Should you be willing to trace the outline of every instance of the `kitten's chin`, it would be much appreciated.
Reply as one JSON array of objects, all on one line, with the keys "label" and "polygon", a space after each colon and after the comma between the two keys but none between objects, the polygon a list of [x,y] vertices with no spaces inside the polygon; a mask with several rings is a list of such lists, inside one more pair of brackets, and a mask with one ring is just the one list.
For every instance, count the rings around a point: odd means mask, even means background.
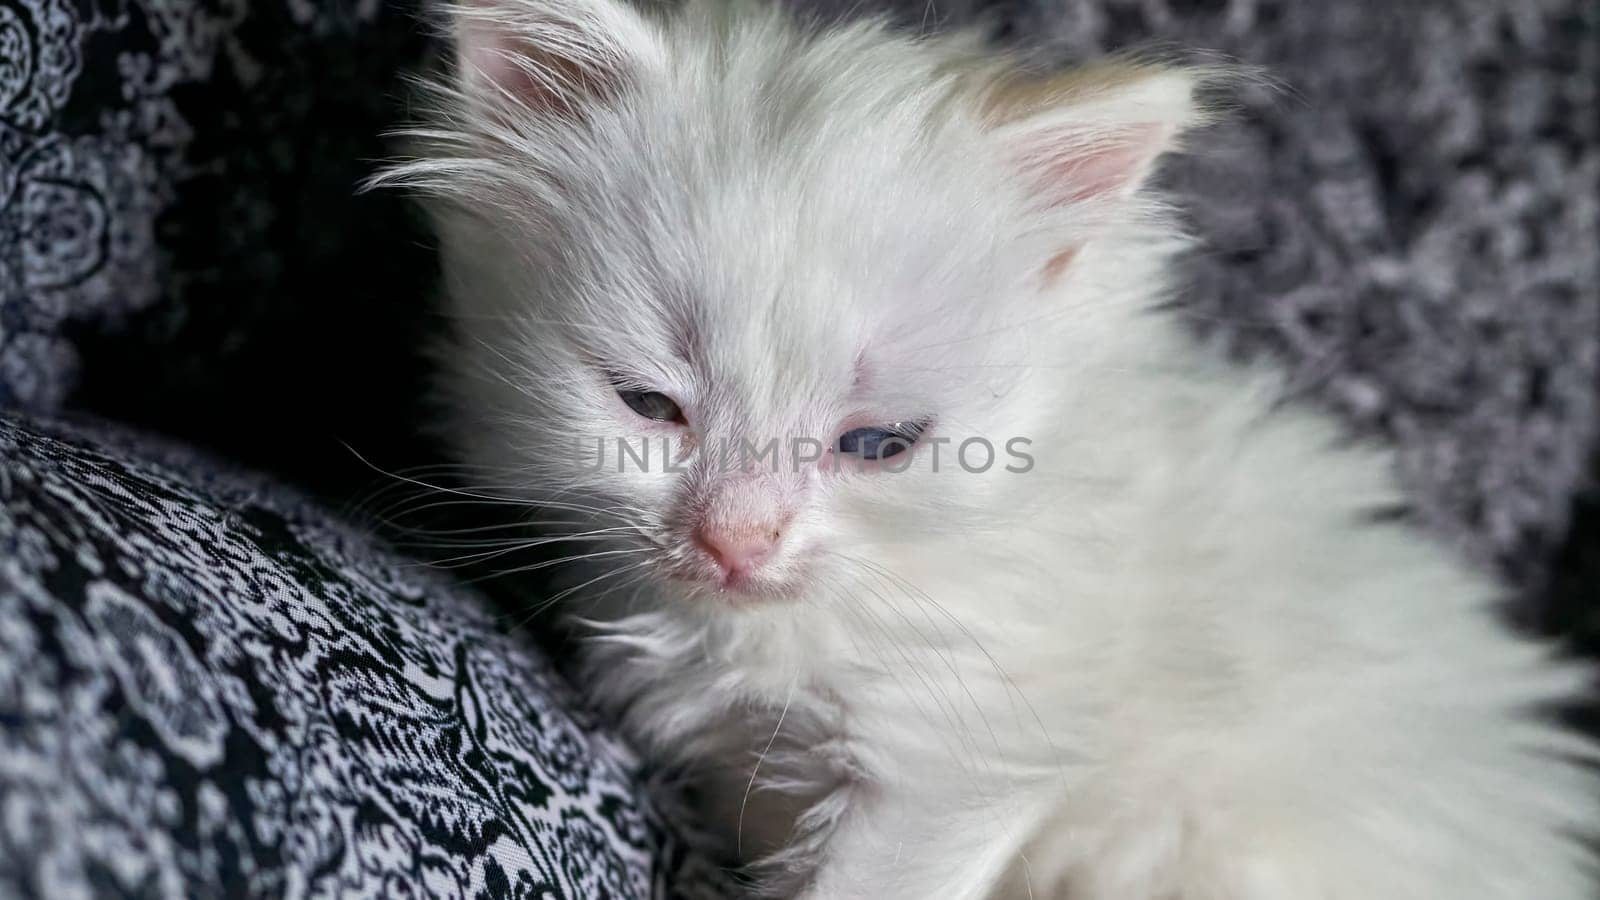
[{"label": "kitten's chin", "polygon": [[776,579],[757,576],[732,581],[679,572],[669,572],[666,579],[671,593],[688,603],[712,604],[727,608],[743,609],[797,601],[803,594],[801,579]]}]

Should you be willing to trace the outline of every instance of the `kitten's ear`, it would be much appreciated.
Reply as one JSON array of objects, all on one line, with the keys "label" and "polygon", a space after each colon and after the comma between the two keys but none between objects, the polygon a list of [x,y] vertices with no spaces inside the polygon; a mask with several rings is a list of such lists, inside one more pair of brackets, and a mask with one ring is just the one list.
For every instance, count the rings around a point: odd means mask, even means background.
[{"label": "kitten's ear", "polygon": [[983,114],[1007,156],[1019,168],[1043,207],[1127,198],[1140,188],[1158,157],[1174,148],[1181,133],[1204,120],[1194,94],[1204,75],[1197,70],[1131,63],[1107,63],[1041,80],[1001,79],[994,84],[984,101]]},{"label": "kitten's ear", "polygon": [[464,0],[453,7],[451,15],[459,87],[471,98],[503,114],[521,111],[579,118],[586,107],[606,102],[638,75],[656,42],[649,24],[634,10],[619,0]]}]

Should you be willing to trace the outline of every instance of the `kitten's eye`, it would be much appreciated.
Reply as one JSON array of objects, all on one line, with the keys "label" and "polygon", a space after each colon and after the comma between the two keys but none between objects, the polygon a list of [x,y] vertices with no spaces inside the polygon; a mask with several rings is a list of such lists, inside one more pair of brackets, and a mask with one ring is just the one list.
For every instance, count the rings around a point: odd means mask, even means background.
[{"label": "kitten's eye", "polygon": [[617,392],[619,396],[629,408],[642,417],[653,420],[669,422],[683,422],[683,415],[679,406],[669,397],[663,393],[651,391],[638,391],[619,388]]},{"label": "kitten's eye", "polygon": [[835,448],[837,453],[857,456],[864,460],[879,460],[891,458],[908,450],[926,428],[924,424],[911,422],[906,422],[883,426],[876,426],[853,429],[839,436]]}]

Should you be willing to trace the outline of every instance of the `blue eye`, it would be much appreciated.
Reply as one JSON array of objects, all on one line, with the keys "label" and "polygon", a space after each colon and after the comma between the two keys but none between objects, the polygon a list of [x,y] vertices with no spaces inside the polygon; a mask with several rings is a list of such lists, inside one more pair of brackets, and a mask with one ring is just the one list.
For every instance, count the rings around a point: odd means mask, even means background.
[{"label": "blue eye", "polygon": [[857,428],[840,435],[836,443],[836,453],[857,456],[864,460],[879,460],[891,458],[909,450],[926,427],[919,423],[895,423],[891,425]]}]

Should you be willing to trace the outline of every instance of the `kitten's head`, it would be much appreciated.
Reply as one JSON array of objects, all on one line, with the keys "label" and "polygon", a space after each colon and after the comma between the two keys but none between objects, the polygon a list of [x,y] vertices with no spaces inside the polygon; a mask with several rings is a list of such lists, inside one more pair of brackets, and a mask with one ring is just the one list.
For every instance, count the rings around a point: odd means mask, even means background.
[{"label": "kitten's head", "polygon": [[661,16],[610,0],[481,0],[454,10],[455,73],[438,88],[434,121],[417,133],[425,152],[386,176],[434,194],[455,333],[444,355],[461,448],[502,485],[563,511],[594,510],[584,523],[621,543],[597,561],[685,592],[739,601],[839,590],[903,553],[927,552],[942,536],[982,542],[1051,491],[1027,472],[1051,452],[1038,441],[1059,433],[1060,406],[1120,318],[1149,300],[1166,233],[1137,191],[1154,161],[1195,118],[1192,72],[1121,62],[1066,76],[1032,77],[980,51],[970,35],[917,39],[872,23],[829,29],[805,27],[764,6],[696,0]]}]

